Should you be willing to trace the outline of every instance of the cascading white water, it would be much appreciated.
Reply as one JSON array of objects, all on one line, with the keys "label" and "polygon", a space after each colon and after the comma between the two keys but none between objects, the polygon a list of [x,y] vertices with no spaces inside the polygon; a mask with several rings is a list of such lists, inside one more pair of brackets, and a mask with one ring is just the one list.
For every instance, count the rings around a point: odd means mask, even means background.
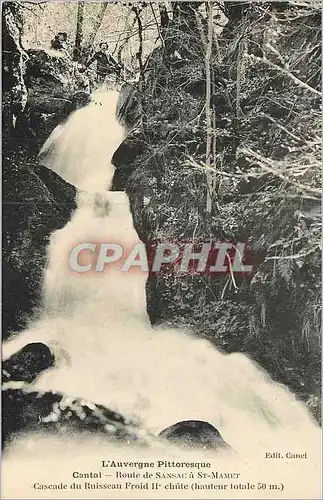
[{"label": "cascading white water", "polygon": [[71,115],[66,122],[56,127],[43,146],[39,154],[40,163],[59,174],[63,178],[80,189],[92,192],[104,192],[110,188],[115,168],[109,163],[114,152],[120,144],[124,136],[124,131],[115,118],[116,102],[118,98],[118,93],[114,91],[107,92],[98,91],[93,94],[91,103],[85,107],[78,110]]},{"label": "cascading white water", "polygon": [[[142,272],[123,273],[112,267],[101,273],[75,274],[68,270],[68,255],[72,247],[81,242],[116,242],[128,248],[138,241],[125,193],[106,191],[111,185],[114,169],[109,160],[125,134],[115,118],[117,92],[99,92],[94,95],[94,101],[86,107],[73,113],[66,123],[56,128],[45,144],[40,155],[42,163],[79,188],[78,207],[70,222],[62,229],[53,233],[48,252],[49,264],[45,274],[43,317],[27,330],[4,344],[4,359],[29,342],[40,341],[49,344],[57,355],[57,365],[39,376],[29,389],[42,391],[53,390],[101,404],[143,424],[146,429],[156,435],[164,428],[182,420],[197,419],[207,421],[214,425],[236,452],[235,456],[217,455],[217,468],[221,465],[227,470],[245,471],[245,479],[259,481],[266,471],[267,480],[291,483],[297,469],[300,475],[309,474],[312,479],[311,488],[300,489],[286,491],[286,497],[315,498],[319,490],[319,446],[320,432],[306,408],[288,390],[276,383],[259,367],[242,354],[223,355],[205,340],[193,338],[183,331],[167,329],[151,329],[146,312],[145,287],[146,274]],[[53,467],[62,467],[82,452],[97,462],[114,453],[120,460],[126,456],[138,459],[140,453],[129,448],[109,448],[95,437],[86,439],[33,436],[22,438],[10,449],[4,464],[4,478],[8,482],[22,462],[28,458],[30,475],[45,453]],[[309,453],[306,461],[279,460],[264,460],[265,452],[280,452]],[[158,444],[157,448],[158,460],[164,453],[168,458],[192,453]],[[234,492],[237,498],[266,498],[267,492]],[[154,445],[151,450],[140,450],[141,457],[154,453]],[[196,460],[205,457],[201,452],[192,452]],[[9,488],[13,496],[19,493],[11,484]],[[96,492],[97,498],[105,493]]]}]

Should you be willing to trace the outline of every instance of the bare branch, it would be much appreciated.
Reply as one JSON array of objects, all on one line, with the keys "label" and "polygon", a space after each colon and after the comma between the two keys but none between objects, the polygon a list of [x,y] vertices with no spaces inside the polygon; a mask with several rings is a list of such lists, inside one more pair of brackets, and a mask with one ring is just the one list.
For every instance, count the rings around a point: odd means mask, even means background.
[{"label": "bare branch", "polygon": [[266,118],[273,123],[284,132],[296,141],[301,142],[308,145],[308,146],[312,146],[313,144],[305,139],[297,136],[291,132],[287,129],[281,124],[279,122],[269,115],[266,115],[268,114],[262,112],[260,115]]},{"label": "bare branch", "polygon": [[246,57],[256,62],[257,62],[263,63],[274,69],[284,74],[294,81],[296,84],[313,93],[321,97],[321,93],[309,85],[298,78],[294,75],[288,70],[277,65],[265,57],[261,58],[256,56],[252,54],[245,54],[245,58]]},{"label": "bare branch", "polygon": [[152,4],[150,4],[150,6],[154,19],[156,23],[156,26],[158,31],[159,37],[161,41],[163,46],[164,46],[164,39],[161,32],[157,18]]},{"label": "bare branch", "polygon": [[295,181],[289,177],[283,174],[275,168],[275,163],[274,161],[264,157],[251,149],[243,148],[239,150],[239,154],[242,155],[248,156],[254,159],[261,168],[267,172],[272,174],[278,177],[284,181],[296,187],[301,190],[314,194],[321,195],[321,190],[307,186],[299,182]]},{"label": "bare branch", "polygon": [[282,260],[291,259],[291,260],[303,258],[311,254],[316,252],[317,250],[321,250],[321,249],[320,245],[316,245],[315,247],[310,249],[306,252],[290,255],[273,256],[269,256],[265,258],[265,261],[274,260]]}]

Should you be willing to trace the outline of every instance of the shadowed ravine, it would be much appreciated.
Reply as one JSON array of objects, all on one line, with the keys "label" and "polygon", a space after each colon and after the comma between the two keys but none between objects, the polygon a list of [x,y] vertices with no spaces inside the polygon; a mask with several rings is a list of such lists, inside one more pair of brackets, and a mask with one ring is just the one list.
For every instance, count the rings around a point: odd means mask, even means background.
[{"label": "shadowed ravine", "polygon": [[[264,470],[279,482],[295,476],[299,466],[299,474],[308,475],[305,491],[309,496],[318,492],[319,441],[320,431],[305,406],[283,387],[273,382],[267,374],[241,353],[226,355],[218,351],[207,341],[191,337],[183,331],[151,328],[146,311],[145,284],[146,274],[138,271],[123,273],[112,267],[101,273],[73,274],[68,268],[68,255],[73,246],[82,242],[117,242],[128,249],[139,240],[133,225],[127,193],[108,191],[115,171],[109,160],[124,137],[124,131],[115,119],[117,92],[94,94],[93,102],[86,107],[73,113],[66,123],[57,127],[46,142],[40,155],[41,162],[78,188],[77,210],[68,224],[52,235],[48,253],[48,267],[45,271],[43,317],[4,345],[4,358],[9,357],[29,342],[43,342],[55,353],[56,365],[44,372],[29,386],[31,391],[57,391],[73,397],[82,398],[106,407],[141,425],[149,434],[156,436],[167,427],[184,420],[202,420],[214,425],[236,453],[225,452],[217,456],[217,464],[225,470],[248,470],[248,464],[254,464],[253,479],[259,481]],[[96,463],[113,454],[121,460],[127,458],[137,459],[152,456],[172,458],[192,454],[196,460],[211,456],[209,452],[183,451],[153,440],[150,447],[139,451],[132,447],[105,444],[95,436],[80,437],[31,435],[22,437],[8,449],[4,477],[8,484],[20,461],[28,459],[29,475],[45,453],[47,460],[58,467],[78,456]],[[284,472],[280,471],[279,461],[264,461],[265,452],[308,452],[309,460],[290,463]],[[250,497],[259,498],[259,492],[249,492]],[[305,494],[298,488],[296,495]]]}]

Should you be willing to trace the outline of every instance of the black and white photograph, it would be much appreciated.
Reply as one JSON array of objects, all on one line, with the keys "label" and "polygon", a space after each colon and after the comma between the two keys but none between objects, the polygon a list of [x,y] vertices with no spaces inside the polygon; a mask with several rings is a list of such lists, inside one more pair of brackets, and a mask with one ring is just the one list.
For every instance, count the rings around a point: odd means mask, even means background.
[{"label": "black and white photograph", "polygon": [[321,2],[317,0],[266,1],[262,0],[148,1],[11,0],[2,2],[2,429],[1,499],[270,499],[321,499],[321,494],[321,103]]}]

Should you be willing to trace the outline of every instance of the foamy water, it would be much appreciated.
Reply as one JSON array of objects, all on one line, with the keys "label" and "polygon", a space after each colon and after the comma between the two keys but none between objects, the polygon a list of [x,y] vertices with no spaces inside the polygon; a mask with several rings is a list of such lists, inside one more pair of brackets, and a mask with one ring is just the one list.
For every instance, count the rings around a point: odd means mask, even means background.
[{"label": "foamy water", "polygon": [[74,112],[65,123],[58,125],[44,144],[39,154],[40,162],[60,175],[63,179],[81,189],[94,192],[109,189],[115,169],[110,163],[110,159],[124,137],[124,130],[115,119],[116,102],[118,98],[118,93],[113,91],[109,92],[98,91],[93,94],[92,101],[88,106]]},{"label": "foamy water", "polygon": [[[155,435],[168,426],[182,420],[199,419],[213,424],[235,451],[235,455],[216,455],[216,467],[244,470],[245,478],[257,481],[266,476],[268,481],[289,482],[289,489],[276,498],[319,498],[320,431],[307,409],[287,389],[272,381],[263,370],[241,353],[226,355],[216,350],[208,341],[192,337],[183,331],[168,329],[151,329],[146,312],[145,283],[147,276],[143,272],[123,273],[114,267],[103,273],[72,274],[68,268],[68,256],[72,247],[81,242],[117,242],[127,248],[139,241],[133,225],[126,193],[104,191],[111,184],[114,169],[109,160],[125,134],[114,118],[117,93],[101,93],[94,95],[95,102],[73,114],[66,123],[58,127],[46,142],[41,153],[41,162],[84,191],[78,194],[78,207],[69,224],[53,234],[48,252],[49,266],[45,273],[43,317],[27,330],[4,344],[4,358],[8,357],[29,342],[39,341],[49,344],[57,354],[57,365],[39,376],[29,389],[42,391],[53,390],[101,404],[141,423],[145,429]],[[154,457],[179,458],[193,453],[155,443],[147,450],[105,444],[96,437],[53,437],[32,435],[22,437],[9,450],[4,465],[5,497],[26,496],[27,485],[22,492],[11,479],[28,458],[28,477],[36,477],[36,470],[41,464],[42,476],[50,475],[50,469],[60,470],[57,478],[65,474],[67,465],[90,467],[109,455],[120,459]],[[308,453],[308,460],[269,461],[264,459],[266,452],[281,452]],[[268,492],[236,492],[236,498],[268,498]],[[294,474],[310,476],[305,485],[295,487]],[[136,491],[131,492],[132,497],[153,496],[151,492]],[[210,458],[210,453],[193,452],[195,459]],[[101,498],[107,493],[96,491],[91,493],[91,498]],[[203,491],[198,495],[204,498],[215,493]],[[41,491],[38,498],[56,494]],[[229,498],[232,493],[221,492],[220,498]],[[154,496],[167,496],[163,490]],[[43,463],[44,454],[49,465]]]}]

